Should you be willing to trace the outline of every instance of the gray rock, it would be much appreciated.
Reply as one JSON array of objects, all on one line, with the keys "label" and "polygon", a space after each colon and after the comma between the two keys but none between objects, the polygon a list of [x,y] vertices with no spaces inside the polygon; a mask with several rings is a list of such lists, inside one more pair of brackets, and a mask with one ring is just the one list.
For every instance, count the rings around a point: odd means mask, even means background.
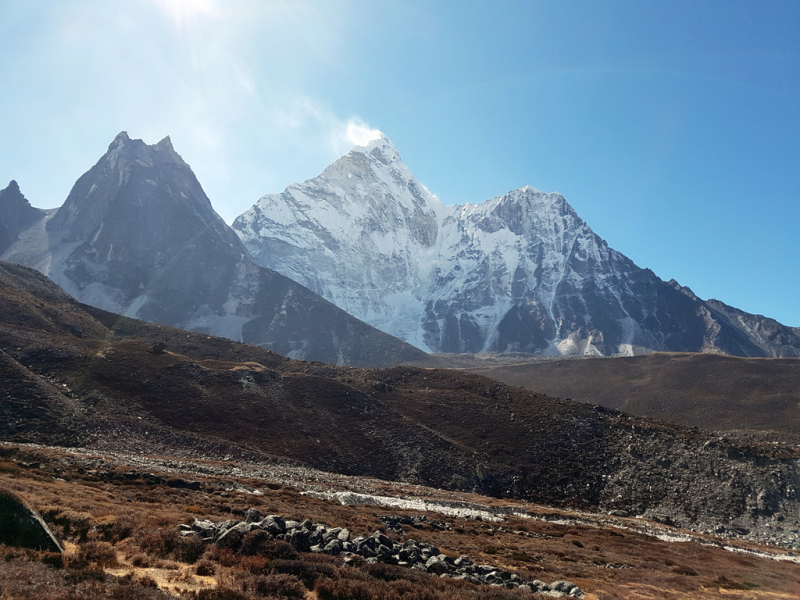
[{"label": "gray rock", "polygon": [[230,548],[237,548],[245,534],[252,529],[252,524],[244,522],[240,522],[226,530],[225,532],[220,535],[216,542],[220,546]]},{"label": "gray rock", "polygon": [[245,514],[245,522],[252,523],[257,522],[261,520],[261,514],[257,509],[253,508],[249,508]]},{"label": "gray rock", "polygon": [[301,529],[291,529],[286,535],[285,539],[293,548],[299,552],[309,552],[311,547],[309,539],[308,533]]},{"label": "gray rock", "polygon": [[452,561],[443,555],[438,555],[430,558],[425,564],[425,568],[429,573],[433,573],[437,575],[440,575],[444,573],[450,573],[455,571]]},{"label": "gray rock", "polygon": [[63,552],[63,548],[37,512],[17,496],[8,491],[0,490],[0,543],[10,546],[30,548],[44,551],[57,552]]}]

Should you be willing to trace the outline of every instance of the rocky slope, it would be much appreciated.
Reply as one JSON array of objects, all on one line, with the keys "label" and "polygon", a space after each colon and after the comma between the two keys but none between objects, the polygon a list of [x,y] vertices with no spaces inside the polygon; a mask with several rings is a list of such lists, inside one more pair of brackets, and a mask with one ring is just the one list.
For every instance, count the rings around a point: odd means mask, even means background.
[{"label": "rocky slope", "polygon": [[261,348],[121,317],[74,301],[34,270],[0,263],[0,379],[4,382],[0,439],[22,442],[55,443],[126,452],[179,456],[239,457],[256,462],[286,460],[323,470],[605,511],[622,511],[702,531],[713,531],[781,544],[800,544],[800,477],[796,447],[742,441],[630,416],[594,405],[561,400],[457,371],[402,367],[380,370],[353,369],[291,360]]},{"label": "rocky slope", "polygon": [[257,261],[305,285],[353,315],[428,352],[520,352],[561,355],[628,355],[656,351],[710,351],[745,356],[800,356],[800,330],[781,326],[771,320],[726,308],[721,303],[705,302],[673,281],[668,284],[611,248],[583,221],[561,195],[525,187],[477,205],[445,206],[416,181],[387,137],[381,137],[339,159],[317,177],[288,187],[283,193],[264,196],[232,225]]},{"label": "rocky slope", "polygon": [[116,313],[256,344],[293,357],[342,364],[381,366],[424,357],[420,351],[364,324],[302,286],[273,271],[257,266],[232,230],[219,218],[191,169],[174,150],[168,137],[153,146],[131,138],[124,131],[115,138],[105,155],[77,181],[63,206],[32,226],[3,255],[4,260],[33,267],[46,274],[79,301]]},{"label": "rocky slope", "polygon": [[6,188],[0,191],[0,254],[17,241],[20,233],[45,216],[45,211],[32,207],[28,201],[22,194],[16,181],[12,180]]}]

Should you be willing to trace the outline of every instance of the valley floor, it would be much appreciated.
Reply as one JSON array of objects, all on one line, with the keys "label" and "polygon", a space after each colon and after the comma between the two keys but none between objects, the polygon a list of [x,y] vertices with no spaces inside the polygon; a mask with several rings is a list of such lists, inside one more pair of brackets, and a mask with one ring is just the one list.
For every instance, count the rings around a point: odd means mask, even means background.
[{"label": "valley floor", "polygon": [[[382,530],[395,542],[412,539],[436,546],[451,559],[466,554],[476,562],[509,570],[525,580],[568,580],[579,586],[590,600],[674,598],[797,598],[800,594],[800,557],[793,552],[747,542],[697,534],[638,519],[581,512],[365,478],[344,476],[288,465],[127,455],[88,450],[0,444],[0,488],[13,492],[37,508],[66,547],[65,561],[48,554],[0,546],[0,598],[207,598],[299,597],[342,600],[358,592],[360,598],[420,597],[493,599],[535,597],[528,593],[443,579],[420,571],[385,565],[345,564],[343,557],[296,553],[276,542],[250,554],[190,542],[178,536],[178,525],[200,520],[242,520],[247,509],[349,529],[353,538]],[[408,517],[397,530],[386,517]]]}]

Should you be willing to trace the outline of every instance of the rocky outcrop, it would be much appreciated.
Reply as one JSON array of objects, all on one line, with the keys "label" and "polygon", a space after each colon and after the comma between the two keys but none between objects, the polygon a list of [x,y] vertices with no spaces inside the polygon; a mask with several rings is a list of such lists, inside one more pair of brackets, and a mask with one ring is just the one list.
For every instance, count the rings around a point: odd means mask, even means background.
[{"label": "rocky outcrop", "polygon": [[[583,598],[584,594],[576,585],[568,581],[558,581],[548,584],[538,580],[526,581],[516,574],[492,565],[478,565],[466,555],[453,559],[441,553],[437,547],[407,539],[401,543],[378,531],[369,536],[361,536],[351,539],[350,531],[340,527],[332,528],[324,524],[286,519],[278,515],[261,516],[258,510],[250,508],[247,512],[243,521],[224,521],[215,523],[207,520],[195,520],[192,524],[180,526],[182,536],[199,538],[204,541],[235,550],[240,547],[245,536],[256,531],[266,540],[279,540],[287,542],[298,552],[310,552],[344,556],[346,563],[361,559],[371,563],[386,563],[425,571],[437,576],[463,580],[478,584],[486,584],[557,597]],[[392,521],[399,523],[403,518],[399,517]]]},{"label": "rocky outcrop", "polygon": [[0,191],[0,254],[18,240],[20,233],[45,216],[46,212],[40,209],[33,208],[21,192],[16,180],[12,180],[6,188]]},{"label": "rocky outcrop", "polygon": [[0,490],[0,543],[10,546],[20,547],[52,552],[64,552],[61,546],[39,514],[16,495],[6,490]]}]

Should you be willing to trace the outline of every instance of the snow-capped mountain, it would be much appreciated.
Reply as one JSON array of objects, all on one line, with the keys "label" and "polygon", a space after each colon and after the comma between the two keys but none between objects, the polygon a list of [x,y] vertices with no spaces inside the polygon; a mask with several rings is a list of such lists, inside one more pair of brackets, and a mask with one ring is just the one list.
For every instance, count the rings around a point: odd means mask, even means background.
[{"label": "snow-capped mountain", "polygon": [[[734,318],[726,305],[704,302],[674,282],[666,283],[608,246],[577,214],[561,195],[526,187],[476,205],[445,206],[414,178],[389,140],[384,135],[364,146],[357,146],[315,178],[288,187],[283,193],[264,196],[232,225],[256,261],[303,284],[358,318],[429,352],[526,352],[559,355],[626,355],[654,351],[720,351],[743,356],[800,356],[800,330],[775,325],[761,326],[763,317]],[[769,335],[752,335],[758,328],[771,331]]]},{"label": "snow-capped mountain", "polygon": [[116,137],[98,163],[78,179],[64,204],[21,233],[18,240],[3,254],[1,259],[37,268],[79,301],[119,314],[260,345],[295,358],[354,365],[381,366],[424,357],[424,353],[361,322],[304,287],[275,272],[256,265],[234,232],[217,215],[190,167],[177,155],[168,137],[153,146],[131,138],[124,131]]}]

